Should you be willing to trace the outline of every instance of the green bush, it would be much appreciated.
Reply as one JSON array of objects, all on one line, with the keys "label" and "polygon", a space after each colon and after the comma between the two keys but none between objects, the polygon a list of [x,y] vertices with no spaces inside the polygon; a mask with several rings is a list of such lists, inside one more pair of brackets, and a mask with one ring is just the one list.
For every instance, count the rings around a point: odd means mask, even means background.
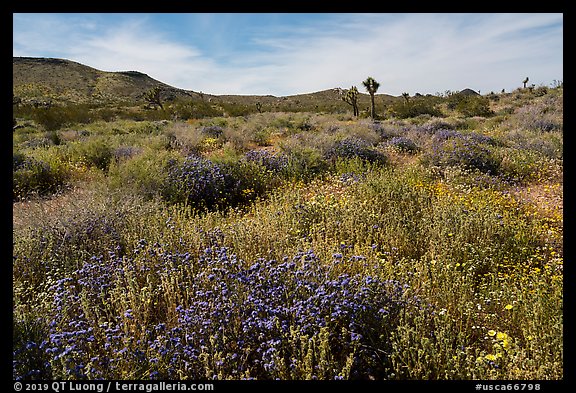
[{"label": "green bush", "polygon": [[453,94],[448,99],[448,108],[455,110],[464,116],[469,117],[480,116],[485,117],[494,114],[490,107],[490,102],[488,98],[477,95],[471,95]]},{"label": "green bush", "polygon": [[22,110],[22,114],[44,127],[45,130],[50,131],[58,130],[64,126],[81,123],[84,124],[91,122],[93,120],[88,106],[79,104],[77,105],[57,106],[45,107],[40,107],[36,108],[31,106]]},{"label": "green bush", "polygon": [[23,155],[22,153],[15,153],[13,157],[13,201],[22,200],[34,196],[43,196],[52,194],[60,191],[67,182],[68,176],[61,168],[52,166],[47,162]]},{"label": "green bush", "polygon": [[411,118],[416,117],[422,115],[428,115],[437,117],[441,117],[444,115],[442,113],[435,103],[431,101],[423,99],[414,99],[408,103],[402,102],[398,102],[392,105],[389,109],[390,114],[395,117],[400,118]]},{"label": "green bush", "polygon": [[263,164],[253,161],[240,160],[220,165],[225,178],[225,195],[224,197],[226,206],[236,206],[266,195],[266,193],[280,184],[280,176],[269,171]]},{"label": "green bush", "polygon": [[168,163],[173,162],[179,158],[178,153],[150,149],[146,149],[145,151],[126,160],[111,163],[108,173],[108,184],[111,189],[116,190],[124,189],[126,193],[136,194],[146,200],[150,200],[162,195],[166,183]]},{"label": "green bush", "polygon": [[109,143],[101,139],[93,139],[83,142],[76,142],[70,146],[72,158],[73,162],[78,162],[88,167],[95,167],[104,171],[106,171],[113,157],[113,150]]},{"label": "green bush", "polygon": [[288,160],[287,172],[292,179],[297,180],[309,180],[326,171],[330,167],[324,158],[322,152],[315,148],[309,147],[297,147],[299,148],[294,148],[287,152]]}]

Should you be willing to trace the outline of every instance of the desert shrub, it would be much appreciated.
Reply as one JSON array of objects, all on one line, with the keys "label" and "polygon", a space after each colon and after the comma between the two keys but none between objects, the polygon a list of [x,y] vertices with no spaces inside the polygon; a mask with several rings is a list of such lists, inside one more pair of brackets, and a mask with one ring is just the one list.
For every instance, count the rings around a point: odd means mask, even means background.
[{"label": "desert shrub", "polygon": [[421,129],[427,132],[432,133],[442,129],[449,130],[457,129],[461,122],[455,119],[450,119],[450,120],[435,118],[421,125]]},{"label": "desert shrub", "polygon": [[537,86],[533,91],[534,96],[539,97],[543,96],[547,94],[548,94],[548,90],[549,90],[547,86]]},{"label": "desert shrub", "polygon": [[461,166],[468,169],[477,169],[485,173],[496,174],[498,171],[500,163],[498,158],[483,144],[472,137],[466,136],[454,130],[441,130],[435,134],[431,150],[426,152],[423,157],[423,161],[425,164],[443,167],[454,166]]},{"label": "desert shrub", "polygon": [[563,156],[563,134],[559,132],[552,132],[542,133],[538,131],[512,130],[503,135],[502,138],[503,143],[510,147],[520,150],[530,150],[541,155],[543,157],[551,159],[561,159]]},{"label": "desert shrub", "polygon": [[371,122],[370,127],[373,131],[377,133],[381,140],[386,140],[394,137],[399,135],[402,131],[401,127],[397,126],[398,125],[384,123],[375,121],[376,122]]},{"label": "desert shrub", "polygon": [[256,111],[256,107],[252,105],[248,105],[237,103],[225,103],[223,102],[219,104],[225,114],[232,117],[241,116],[246,116],[252,114]]},{"label": "desert shrub", "polygon": [[69,151],[72,161],[80,163],[88,167],[95,167],[101,170],[106,171],[113,158],[113,149],[110,144],[106,140],[99,138],[89,140],[80,142],[75,142],[69,145]]},{"label": "desert shrub", "polygon": [[269,146],[270,144],[270,139],[274,130],[269,127],[259,127],[259,128],[255,130],[252,137],[252,141],[256,143],[259,146]]},{"label": "desert shrub", "polygon": [[500,172],[505,179],[514,183],[524,183],[532,181],[539,181],[553,174],[555,167],[553,164],[554,160],[543,156],[536,151],[528,149],[523,149],[505,148],[498,153],[501,160]]},{"label": "desert shrub", "polygon": [[206,135],[200,130],[182,122],[176,122],[164,129],[163,133],[167,140],[169,149],[175,149],[180,151],[184,156],[193,155],[198,155],[202,152],[203,146],[203,142],[206,138]]},{"label": "desert shrub", "polygon": [[449,109],[454,109],[462,115],[468,117],[480,116],[484,117],[492,115],[494,113],[490,107],[490,102],[488,98],[478,95],[471,95],[453,94],[448,98],[447,105]]},{"label": "desert shrub", "polygon": [[21,152],[17,151],[13,151],[13,171],[18,169],[22,167],[25,163],[27,158],[25,154]]},{"label": "desert shrub", "polygon": [[106,135],[125,136],[129,135],[133,137],[138,136],[161,135],[166,126],[171,123],[165,120],[156,121],[152,121],[128,119],[120,119],[109,122],[99,120],[86,125],[83,130],[79,131],[83,133],[83,136],[92,135]]},{"label": "desert shrub", "polygon": [[266,167],[257,161],[240,160],[219,165],[225,178],[224,179],[225,184],[222,199],[220,203],[220,207],[241,205],[258,197],[265,196],[267,192],[275,188],[279,183],[281,178],[279,174],[266,169]]},{"label": "desert shrub", "polygon": [[50,165],[50,163],[45,161],[26,156],[21,153],[16,153],[13,157],[13,201],[25,199],[34,196],[43,196],[53,194],[61,190],[67,183],[69,175],[63,167],[55,165]]},{"label": "desert shrub", "polygon": [[555,131],[563,129],[563,118],[561,113],[558,113],[558,104],[552,99],[523,106],[517,109],[511,121],[511,123],[525,130],[533,131],[548,132]]},{"label": "desert shrub", "polygon": [[20,147],[31,149],[44,148],[52,145],[51,141],[44,135],[40,135],[42,136],[36,136],[32,137],[21,143],[20,142]]},{"label": "desert shrub", "polygon": [[177,98],[170,106],[169,111],[172,116],[182,120],[210,118],[223,115],[222,109],[205,100],[194,100],[181,98]]},{"label": "desert shrub", "polygon": [[[111,189],[116,190],[124,189],[125,192],[138,195],[146,200],[161,196],[164,191],[169,163],[178,159],[179,154],[167,151],[158,151],[150,149],[146,149],[128,158],[116,161],[112,163],[109,169],[107,179],[107,184]],[[132,148],[129,153],[132,154]]]},{"label": "desert shrub", "polygon": [[203,134],[207,135],[213,138],[217,138],[221,136],[224,130],[225,129],[221,126],[217,125],[211,125],[207,126],[203,126],[200,130]]},{"label": "desert shrub", "polygon": [[250,150],[244,155],[244,159],[251,162],[255,162],[263,166],[267,171],[274,172],[281,172],[285,171],[288,165],[288,158],[286,155],[277,153],[271,153],[265,150]]},{"label": "desert shrub", "polygon": [[181,163],[174,162],[169,166],[166,184],[163,190],[163,196],[165,200],[171,203],[181,203],[200,208],[210,208],[222,203],[225,196],[226,185],[225,176],[220,167],[211,161],[197,156],[189,156]]},{"label": "desert shrub", "polygon": [[240,152],[247,151],[250,147],[249,138],[245,135],[244,130],[233,127],[228,127],[224,129],[223,138],[227,143],[231,144],[234,149]]},{"label": "desert shrub", "polygon": [[392,138],[384,143],[383,146],[392,149],[399,152],[405,153],[412,154],[416,153],[419,149],[415,142],[410,139],[406,137],[401,136],[397,136]]},{"label": "desert shrub", "polygon": [[438,142],[442,142],[452,138],[462,138],[463,134],[459,131],[452,129],[438,129],[433,132],[433,140]]},{"label": "desert shrub", "polygon": [[49,140],[52,145],[59,145],[62,141],[62,140],[59,133],[56,131],[48,131],[44,134],[46,139]]},{"label": "desert shrub", "polygon": [[440,110],[434,102],[428,100],[418,99],[414,99],[407,104],[403,102],[398,102],[394,104],[388,109],[391,115],[395,117],[404,119],[408,118],[412,118],[423,115],[428,115],[438,117],[444,116]]},{"label": "desert shrub", "polygon": [[113,159],[118,162],[118,161],[122,161],[127,160],[133,157],[142,152],[142,148],[134,146],[128,146],[124,145],[113,149],[112,152]]},{"label": "desert shrub", "polygon": [[93,119],[89,107],[81,104],[75,105],[69,104],[71,105],[63,106],[35,107],[32,105],[24,105],[16,111],[17,115],[33,120],[47,131],[55,131],[66,125],[69,125],[81,123],[89,123]]},{"label": "desert shrub", "polygon": [[303,146],[303,147],[292,148],[286,153],[288,157],[288,163],[287,172],[290,178],[297,180],[309,180],[325,172],[329,167],[321,151],[315,148]]},{"label": "desert shrub", "polygon": [[377,150],[370,144],[362,139],[350,137],[337,142],[325,152],[325,159],[334,161],[337,158],[360,158],[369,162],[383,164],[386,162],[386,156]]}]

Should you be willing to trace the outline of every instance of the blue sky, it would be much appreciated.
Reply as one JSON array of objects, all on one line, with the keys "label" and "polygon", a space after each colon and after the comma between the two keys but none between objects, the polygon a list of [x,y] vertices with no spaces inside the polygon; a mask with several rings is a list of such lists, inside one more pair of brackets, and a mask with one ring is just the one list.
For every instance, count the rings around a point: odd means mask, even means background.
[{"label": "blue sky", "polygon": [[550,85],[555,80],[563,80],[563,13],[500,14],[496,13],[457,14],[411,13],[382,13],[362,14],[340,13],[221,13],[93,14],[13,13],[13,56],[21,56],[65,58],[105,71],[121,71],[136,70],[175,87],[213,94],[245,94],[285,96],[354,85],[361,89],[363,80],[370,75],[380,82],[379,92],[398,96],[404,92],[427,94],[471,88],[484,93],[519,88],[527,75],[535,85]]}]

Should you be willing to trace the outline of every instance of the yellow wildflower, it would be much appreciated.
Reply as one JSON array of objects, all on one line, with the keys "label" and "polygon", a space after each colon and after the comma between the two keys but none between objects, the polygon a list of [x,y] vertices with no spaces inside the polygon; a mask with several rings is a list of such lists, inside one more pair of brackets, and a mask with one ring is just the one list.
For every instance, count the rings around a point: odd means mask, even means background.
[{"label": "yellow wildflower", "polygon": [[506,333],[500,332],[499,331],[496,335],[496,338],[499,340],[505,340],[509,338],[509,337]]}]

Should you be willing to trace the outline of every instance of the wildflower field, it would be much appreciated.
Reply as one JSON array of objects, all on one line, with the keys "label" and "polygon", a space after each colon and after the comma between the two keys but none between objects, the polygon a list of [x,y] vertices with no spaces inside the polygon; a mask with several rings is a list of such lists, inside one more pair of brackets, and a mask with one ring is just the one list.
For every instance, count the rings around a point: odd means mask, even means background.
[{"label": "wildflower field", "polygon": [[490,114],[471,117],[439,102],[436,116],[425,114],[402,118],[389,113],[377,122],[346,113],[266,112],[237,116],[160,120],[109,119],[66,124],[51,131],[26,118],[13,133],[13,379],[332,379],[421,380],[427,379],[552,380],[563,379],[563,88],[557,87],[535,91],[523,89],[489,98]]}]

